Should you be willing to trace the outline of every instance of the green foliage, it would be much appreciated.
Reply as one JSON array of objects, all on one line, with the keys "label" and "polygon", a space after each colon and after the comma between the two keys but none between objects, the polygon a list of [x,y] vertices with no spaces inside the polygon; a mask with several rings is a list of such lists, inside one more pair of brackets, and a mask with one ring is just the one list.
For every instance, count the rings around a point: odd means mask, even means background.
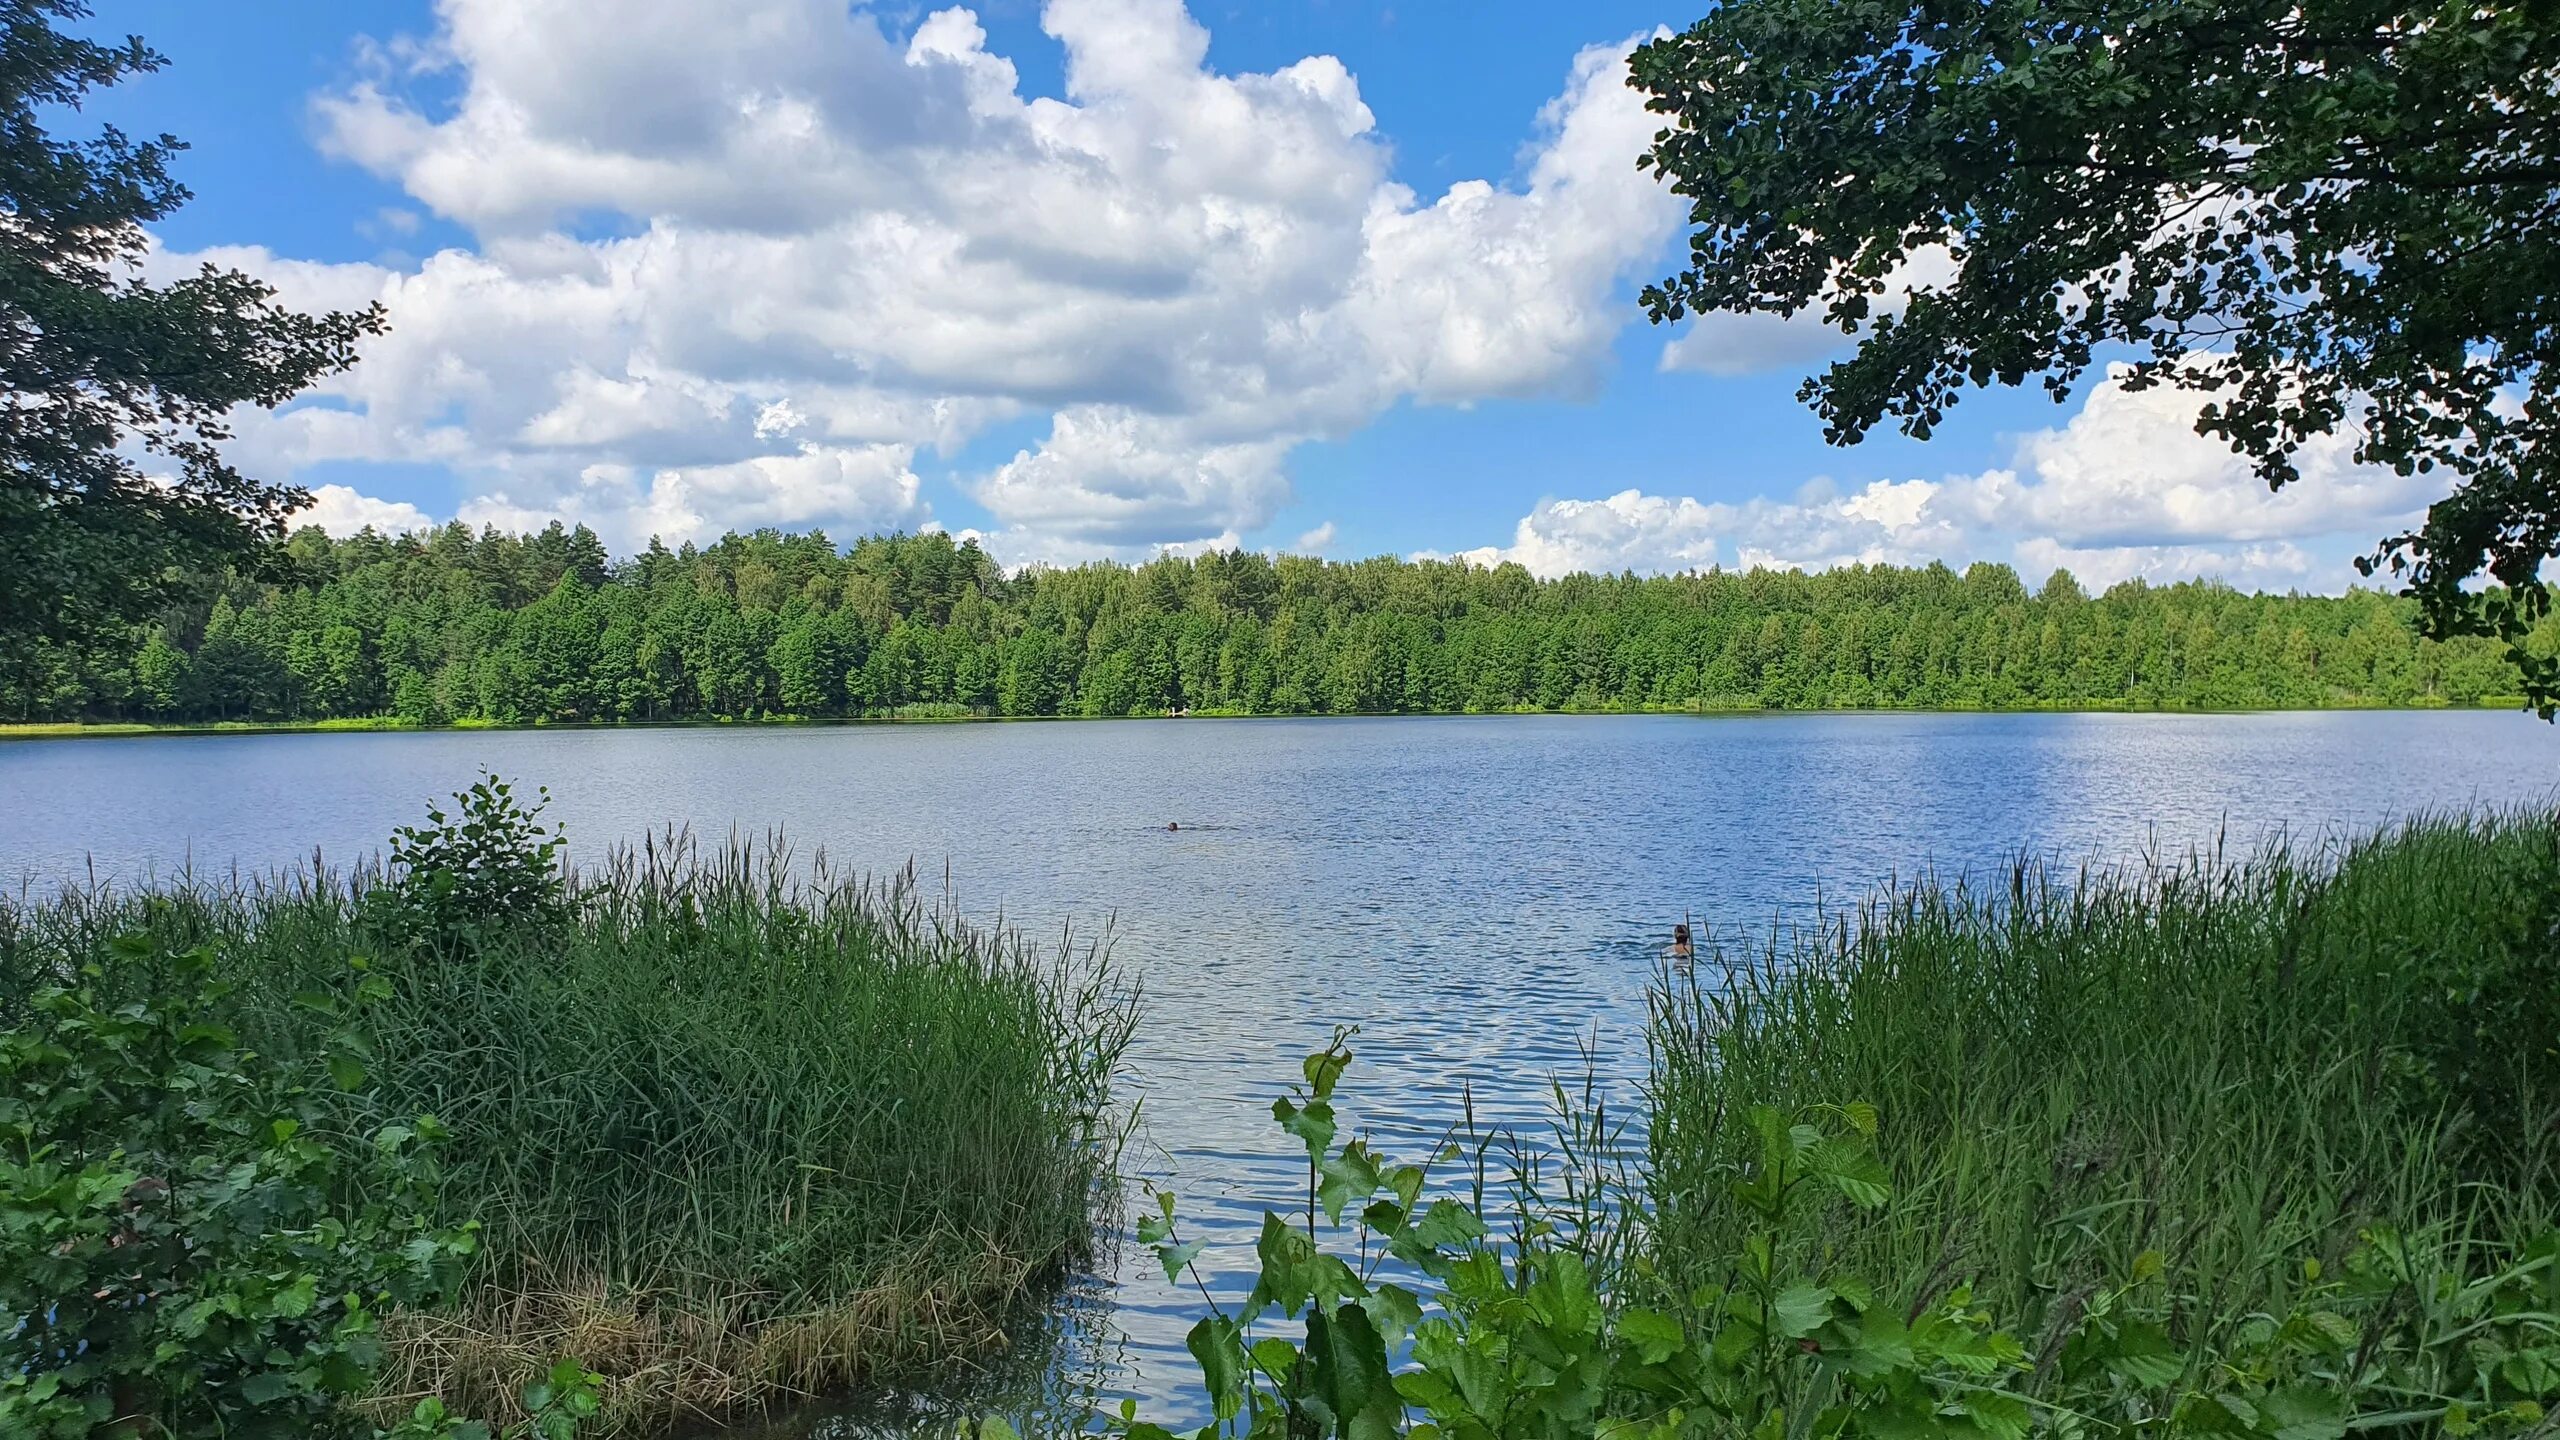
[{"label": "green foliage", "polygon": [[560,858],[566,838],[539,823],[550,796],[542,789],[531,807],[518,802],[510,783],[485,773],[478,782],[453,796],[453,811],[430,805],[427,825],[395,829],[388,845],[392,879],[370,896],[377,922],[396,935],[427,944],[458,944],[474,948],[507,931],[556,923],[566,911],[566,887]]},{"label": "green foliage", "polygon": [[[1982,889],[1925,882],[1874,900],[1852,918],[1778,935],[1757,955],[1701,946],[1696,978],[1676,977],[1655,1013],[1647,1256],[1675,1292],[1720,1276],[1734,1233],[1760,1219],[1723,1181],[1759,1152],[1760,1135],[1738,1119],[1757,1103],[1802,1106],[1839,1093],[1873,1096],[1888,1119],[1875,1146],[1898,1200],[1887,1210],[1808,1217],[1806,1233],[1900,1305],[1925,1304],[1957,1284],[2030,1335],[2058,1336],[2129,1276],[2148,1271],[2142,1304],[2174,1317],[2175,1361],[2190,1386],[2247,1345],[2259,1318],[2327,1308],[2347,1257],[2395,1227],[2435,1272],[2484,1274],[2531,1261],[2560,1204],[2560,1027],[2552,1024],[2553,906],[2560,891],[2560,814],[2425,820],[2311,856],[2271,849],[2232,865],[2213,855],[2061,880],[2029,865]],[[2422,1322],[2401,1310],[2438,1283],[2409,1274],[2399,1301],[2358,1300],[2392,1327]]]},{"label": "green foliage", "polygon": [[[44,986],[25,996],[0,1044],[0,1310],[12,1323],[0,1342],[0,1434],[68,1440],[119,1434],[292,1438],[359,1431],[347,1403],[368,1392],[381,1357],[378,1326],[387,1309],[428,1305],[446,1293],[476,1242],[473,1227],[437,1223],[426,1151],[445,1134],[431,1118],[345,1129],[346,1100],[367,1090],[370,1048],[356,1022],[390,993],[380,975],[346,970],[295,996],[315,1042],[308,1065],[274,1066],[242,1046],[223,1018],[229,994],[209,945],[171,953],[145,933],[119,936],[67,986]],[[151,976],[144,998],[113,1002],[101,992],[123,976],[108,969]]]},{"label": "green foliage", "polygon": [[[2521,643],[2549,607],[2538,568],[2560,549],[2560,486],[2554,483],[2560,236],[2550,202],[2560,130],[2549,81],[2560,62],[2560,23],[2544,5],[2446,6],[2419,0],[2242,0],[1835,4],[1828,0],[1739,0],[1634,53],[1633,77],[1665,124],[1644,161],[1690,203],[1691,264],[1643,295],[1658,322],[1706,311],[1812,312],[1862,343],[1802,389],[1835,441],[1854,442],[1887,418],[1925,438],[1967,387],[2040,380],[2060,400],[2096,362],[2127,353],[2126,382],[2200,392],[2199,432],[2224,440],[2273,486],[2294,481],[2305,449],[2339,436],[2356,462],[2452,480],[2420,531],[2383,541],[2377,561],[2409,577],[2433,632],[2502,634],[2547,718],[2560,694],[2560,664]],[[2505,588],[2484,598],[2468,585],[2485,574]]]},{"label": "green foliage", "polygon": [[[308,585],[228,584],[209,606],[180,607],[114,645],[49,651],[23,681],[0,673],[0,713],[210,722],[388,715],[408,724],[945,716],[1911,708],[2223,708],[2512,703],[2523,682],[2492,640],[2421,641],[2410,602],[2365,592],[2333,597],[2245,595],[2214,584],[2120,585],[2092,598],[2059,572],[2031,595],[2007,566],[1850,567],[1815,575],[1775,572],[1533,579],[1522,568],[1376,559],[1347,564],[1234,552],[1005,576],[973,545],[938,535],[864,539],[842,554],[823,536],[761,532],[606,566],[592,534],[556,526],[522,538],[455,527],[394,538],[297,533],[290,547]],[[2560,619],[2537,644],[2560,654]]]},{"label": "green foliage", "polygon": [[[492,925],[461,913],[470,943],[419,934],[415,913],[377,898],[403,883],[393,875],[299,876],[248,889],[71,894],[37,904],[0,900],[0,997],[90,962],[111,936],[142,925],[173,950],[211,943],[225,958],[225,1021],[270,1054],[327,1067],[329,1021],[300,1000],[353,954],[375,954],[365,1089],[336,1098],[341,1133],[432,1107],[452,1135],[440,1153],[445,1214],[483,1218],[488,1236],[451,1308],[387,1327],[385,1385],[497,1420],[519,1415],[522,1376],[569,1352],[606,1377],[599,1428],[658,1428],[678,1417],[963,1367],[1091,1242],[1094,1190],[1114,1161],[1113,1077],[1134,1020],[1135,998],[1093,948],[1045,953],[919,900],[908,875],[881,886],[794,861],[786,848],[705,856],[673,836],[573,877],[550,893],[543,924]],[[541,850],[530,811],[479,840],[403,841],[413,858],[441,847],[507,860]],[[163,982],[137,965],[101,980],[114,1004],[149,999]],[[465,818],[507,808],[505,786],[489,779],[460,808]]]},{"label": "green foliage", "polygon": [[[2560,1232],[2546,1233],[2476,1279],[2388,1229],[2367,1232],[2331,1279],[2312,1261],[2291,1307],[2200,1327],[2165,1283],[2158,1252],[2138,1254],[2120,1281],[2084,1289],[2031,1348],[1960,1285],[1906,1303],[1858,1274],[1818,1232],[1841,1217],[1887,1215],[1897,1202],[1874,1147],[1880,1118],[1872,1106],[1751,1107],[1740,1117],[1752,1143],[1718,1179],[1741,1217],[1715,1252],[1711,1279],[1675,1295],[1647,1263],[1615,1264],[1605,1232],[1643,1227],[1633,1191],[1617,1190],[1559,1216],[1537,1205],[1535,1183],[1514,1172],[1509,1236],[1485,1210],[1483,1159],[1464,1194],[1434,1194],[1429,1166],[1394,1163],[1357,1137],[1337,1145],[1336,1085],[1352,1057],[1342,1036],[1305,1064],[1306,1083],[1274,1106],[1280,1127],[1309,1146],[1312,1177],[1303,1221],[1265,1212],[1252,1293],[1232,1312],[1212,1296],[1167,1194],[1138,1227],[1170,1278],[1191,1275],[1207,1306],[1188,1338],[1213,1419],[1196,1434],[1277,1440],[1688,1440],[1693,1437],[2021,1440],[2032,1432],[2067,1437],[2214,1436],[2334,1440],[2355,1432],[2541,1435],[2560,1396]],[[1175,1440],[1126,1402],[1103,1426],[1126,1440]],[[977,1440],[1011,1440],[1009,1425],[986,1421]],[[2220,1336],[2200,1351],[2180,1330]],[[1464,1149],[1445,1145],[1434,1163],[1461,1160]]]},{"label": "green foliage", "polygon": [[[20,682],[42,645],[112,638],[191,590],[186,578],[230,565],[270,570],[286,517],[310,499],[301,489],[261,483],[227,464],[218,447],[235,406],[273,407],[352,361],[357,340],[382,328],[380,309],[307,316],[275,305],[272,286],[216,265],[161,286],[140,276],[151,242],[145,229],[189,198],[168,168],[182,144],[166,135],[137,143],[111,127],[82,142],[53,138],[43,122],[77,107],[94,91],[159,68],[164,61],[135,38],[112,44],[79,37],[92,11],[83,0],[16,0],[0,9],[0,311],[0,391],[10,396],[0,438],[0,673]],[[161,655],[141,678],[144,705],[166,704],[174,670]],[[133,458],[137,448],[158,457],[147,469]]]},{"label": "green foliage", "polygon": [[493,1433],[507,1440],[574,1440],[583,1424],[594,1419],[601,1411],[603,1377],[570,1360],[555,1364],[544,1377],[527,1386],[520,1397],[526,1417],[496,1433],[483,1422],[463,1419],[450,1413],[441,1399],[422,1399],[400,1423],[378,1433],[377,1440],[492,1440]]}]

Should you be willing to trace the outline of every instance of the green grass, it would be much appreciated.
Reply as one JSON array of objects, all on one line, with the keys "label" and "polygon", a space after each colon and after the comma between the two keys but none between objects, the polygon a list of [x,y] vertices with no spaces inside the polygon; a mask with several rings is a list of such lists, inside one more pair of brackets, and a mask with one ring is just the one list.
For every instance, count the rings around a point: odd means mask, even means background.
[{"label": "green grass", "polygon": [[1086,1252],[1117,1133],[1109,1087],[1136,1003],[1090,946],[1041,951],[922,903],[909,876],[875,886],[773,850],[700,855],[681,838],[620,856],[573,882],[571,919],[469,952],[403,951],[367,917],[367,875],[304,876],[257,888],[82,893],[43,903],[0,903],[0,999],[105,952],[105,938],[136,926],[219,945],[244,1032],[276,1055],[313,1042],[319,1022],[293,998],[366,953],[393,992],[371,1015],[382,1107],[437,1115],[454,1133],[442,1152],[447,1204],[485,1224],[487,1247],[459,1314],[407,1317],[392,1330],[392,1401],[432,1392],[472,1413],[504,1415],[525,1375],[567,1354],[608,1375],[615,1417],[638,1427],[874,1383],[946,1377],[978,1360],[1039,1286]]},{"label": "green grass", "polygon": [[2386,1222],[2456,1247],[2510,1245],[2560,1214],[2560,817],[2518,814],[2423,821],[2350,845],[2224,863],[2214,855],[2065,878],[2026,864],[1982,887],[1921,882],[1877,897],[1855,914],[1712,957],[1661,993],[1655,1011],[1650,1225],[1653,1260],[1672,1293],[1720,1278],[1742,1224],[1727,1181],[1753,1144],[1739,1117],[1752,1104],[1874,1103],[1897,1201],[1874,1216],[1826,1212],[1804,1238],[1885,1288],[1915,1299],[1969,1283],[1977,1299],[2030,1337],[2152,1251],[2164,1265],[2198,1354],[2252,1313],[2282,1314],[2312,1258],[2331,1267],[2363,1226]]}]

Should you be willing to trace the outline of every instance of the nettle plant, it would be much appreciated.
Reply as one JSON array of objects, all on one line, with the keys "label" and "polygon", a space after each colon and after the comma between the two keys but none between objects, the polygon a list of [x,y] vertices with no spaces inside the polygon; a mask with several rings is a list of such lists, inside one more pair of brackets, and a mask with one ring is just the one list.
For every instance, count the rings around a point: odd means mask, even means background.
[{"label": "nettle plant", "polygon": [[[34,993],[0,1041],[0,1435],[35,1440],[143,1437],[194,1440],[378,1435],[358,1406],[373,1390],[384,1313],[442,1300],[477,1246],[476,1226],[437,1219],[431,1153],[445,1133],[431,1117],[349,1128],[370,1081],[361,1012],[390,991],[360,958],[340,985],[294,997],[325,1039],[307,1065],[279,1065],[245,1048],[221,1017],[228,991],[207,946],[173,953],[147,933],[110,941],[106,959],[150,978],[151,999],[116,1004],[101,997],[101,966]],[[597,1407],[597,1377],[565,1364],[528,1391],[527,1440],[566,1440]],[[395,1440],[484,1440],[489,1431],[425,1400],[389,1435]]]},{"label": "nettle plant", "polygon": [[377,919],[414,942],[456,941],[473,947],[503,930],[560,919],[568,905],[561,860],[566,836],[540,822],[551,796],[539,787],[532,805],[519,800],[511,783],[485,772],[477,782],[452,796],[452,809],[430,804],[425,825],[395,829],[389,847],[393,881],[373,893]]},{"label": "nettle plant", "polygon": [[[1182,1238],[1174,1198],[1159,1191],[1138,1232],[1175,1283],[1187,1276],[1208,1308],[1187,1336],[1213,1415],[1195,1440],[1690,1440],[1695,1437],[2019,1440],[2026,1436],[2218,1436],[2340,1440],[2352,1432],[2549,1435],[2560,1387],[2560,1234],[2536,1241],[2505,1267],[2477,1280],[2390,1231],[2370,1231],[2333,1278],[2308,1261],[2299,1305],[2285,1316],[2240,1317],[2217,1350],[2184,1341],[2158,1253],[2144,1253],[2121,1284],[2090,1290],[2034,1352],[1973,1302],[1963,1285],[1909,1305],[1825,1264],[1815,1234],[1831,1211],[1878,1212],[1893,1196],[1872,1144],[1879,1119],[1865,1104],[1749,1112],[1756,1153],[1729,1178],[1752,1226],[1737,1237],[1725,1282],[1682,1297],[1660,1297],[1648,1266],[1600,1238],[1636,1223],[1629,1186],[1573,1193],[1570,1214],[1537,1213],[1537,1187],[1515,1157],[1505,1230],[1487,1221],[1486,1145],[1478,1144],[1465,1194],[1433,1193],[1433,1169],[1468,1160],[1468,1150],[1445,1142],[1426,1164],[1396,1163],[1361,1137],[1342,1142],[1336,1089],[1352,1058],[1346,1031],[1303,1064],[1303,1081],[1272,1107],[1278,1124],[1307,1148],[1310,1184],[1297,1217],[1267,1211],[1256,1244],[1259,1277],[1241,1306],[1220,1305],[1197,1267],[1205,1242]],[[1126,1402],[1101,1425],[1124,1440],[1176,1440]],[[1013,1440],[1009,1425],[988,1419],[979,1440]]]},{"label": "nettle plant", "polygon": [[476,1244],[475,1228],[436,1221],[428,1152],[443,1133],[428,1117],[342,1134],[343,1096],[365,1087],[367,1048],[352,1018],[388,988],[356,961],[342,987],[297,998],[330,1032],[309,1072],[273,1065],[246,1049],[219,1016],[225,992],[209,947],[171,954],[146,935],[112,941],[109,957],[154,977],[154,998],[120,1005],[101,998],[94,964],[71,984],[34,993],[18,1026],[0,1035],[0,1434],[31,1437],[317,1435],[347,1430],[346,1403],[368,1391],[379,1356],[378,1319],[387,1307],[426,1304],[445,1293]]},{"label": "nettle plant", "polygon": [[[2028,1401],[2003,1383],[2022,1368],[2023,1348],[1955,1293],[1911,1316],[1879,1303],[1869,1285],[1797,1263],[1783,1238],[1790,1213],[1821,1195],[1861,1208],[1884,1204],[1889,1190],[1870,1144],[1876,1118],[1866,1106],[1828,1107],[1798,1116],[1755,1112],[1762,1158],[1736,1185],[1766,1229],[1744,1238],[1728,1285],[1687,1298],[1703,1326],[1662,1308],[1613,1304],[1601,1284],[1590,1225],[1523,1213],[1498,1235],[1484,1213],[1483,1146],[1468,1195],[1430,1194],[1432,1167],[1465,1159],[1467,1151],[1446,1143],[1427,1165],[1395,1162],[1358,1137],[1338,1145],[1337,1084],[1353,1058],[1345,1035],[1303,1064],[1303,1083],[1274,1105],[1275,1119],[1306,1146],[1312,1174],[1306,1215],[1295,1221],[1267,1212],[1257,1244],[1259,1280],[1238,1310],[1211,1304],[1188,1338],[1217,1421],[1200,1431],[1264,1440],[1636,1436],[1796,1434],[1786,1403],[1815,1372],[1835,1383],[1836,1398],[1808,1419],[1818,1433],[2020,1435],[2028,1425]],[[1171,1196],[1139,1228],[1170,1276],[1198,1276],[1200,1242],[1182,1240]],[[1126,1406],[1106,1426],[1129,1440],[1172,1440]]]}]

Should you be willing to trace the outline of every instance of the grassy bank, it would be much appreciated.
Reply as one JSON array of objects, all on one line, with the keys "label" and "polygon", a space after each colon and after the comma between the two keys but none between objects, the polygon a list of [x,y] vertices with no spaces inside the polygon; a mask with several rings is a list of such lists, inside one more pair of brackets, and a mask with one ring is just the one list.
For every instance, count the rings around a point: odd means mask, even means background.
[{"label": "grassy bank", "polygon": [[2190,1357],[2215,1352],[2255,1316],[2281,1315],[2376,1224],[2483,1254],[2519,1243],[2560,1209],[2560,817],[2521,813],[2472,821],[2435,819],[2320,853],[2274,850],[2228,866],[2215,856],[2071,878],[2024,865],[1987,887],[1911,885],[1825,927],[1708,957],[1658,1001],[1654,1021],[1651,1249],[1673,1293],[1718,1278],[1750,1220],[1725,1181],[1762,1143],[1741,1120],[1750,1106],[1871,1102],[1884,1120],[1877,1144],[1896,1202],[1872,1214],[1835,1207],[1804,1218],[1827,1255],[1911,1305],[1962,1287],[2029,1337],[2050,1332],[2099,1289],[2158,1266]]},{"label": "grassy bank", "polygon": [[1109,1085],[1134,1004],[1088,948],[1044,952],[926,905],[907,878],[875,885],[775,849],[701,854],[680,839],[614,858],[507,924],[481,904],[446,906],[430,933],[375,873],[300,876],[254,888],[78,893],[54,901],[0,905],[0,997],[94,962],[110,986],[145,993],[162,983],[108,940],[144,928],[178,945],[212,942],[232,982],[231,1019],[260,1050],[283,1059],[323,1045],[335,1020],[307,1003],[362,954],[390,992],[370,1009],[370,1112],[437,1115],[453,1133],[442,1149],[444,1206],[484,1225],[484,1246],[456,1310],[399,1317],[388,1330],[387,1406],[432,1393],[472,1414],[507,1415],[523,1382],[566,1354],[605,1375],[606,1421],[640,1428],[868,1383],[925,1378],[985,1358],[1028,1296],[1086,1250],[1114,1135]]}]

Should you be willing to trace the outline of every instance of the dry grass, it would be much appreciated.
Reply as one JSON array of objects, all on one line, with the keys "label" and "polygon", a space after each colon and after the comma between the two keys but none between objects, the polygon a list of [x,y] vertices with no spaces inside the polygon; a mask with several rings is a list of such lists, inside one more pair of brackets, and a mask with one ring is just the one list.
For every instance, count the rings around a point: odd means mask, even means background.
[{"label": "dry grass", "polygon": [[[1012,1346],[1010,1323],[1046,1289],[1033,1267],[989,1244],[971,1265],[903,1266],[859,1292],[801,1312],[769,1313],[771,1295],[712,1296],[630,1291],[601,1275],[529,1280],[522,1289],[478,1288],[458,1311],[394,1316],[385,1326],[381,1389],[369,1407],[386,1423],[430,1395],[468,1414],[508,1425],[523,1417],[519,1388],[560,1356],[573,1356],[605,1378],[605,1407],[589,1434],[654,1433],[780,1410],[891,1378],[903,1382],[927,1375],[962,1382],[998,1363]],[[528,1261],[517,1272],[533,1277],[540,1267]]]}]

